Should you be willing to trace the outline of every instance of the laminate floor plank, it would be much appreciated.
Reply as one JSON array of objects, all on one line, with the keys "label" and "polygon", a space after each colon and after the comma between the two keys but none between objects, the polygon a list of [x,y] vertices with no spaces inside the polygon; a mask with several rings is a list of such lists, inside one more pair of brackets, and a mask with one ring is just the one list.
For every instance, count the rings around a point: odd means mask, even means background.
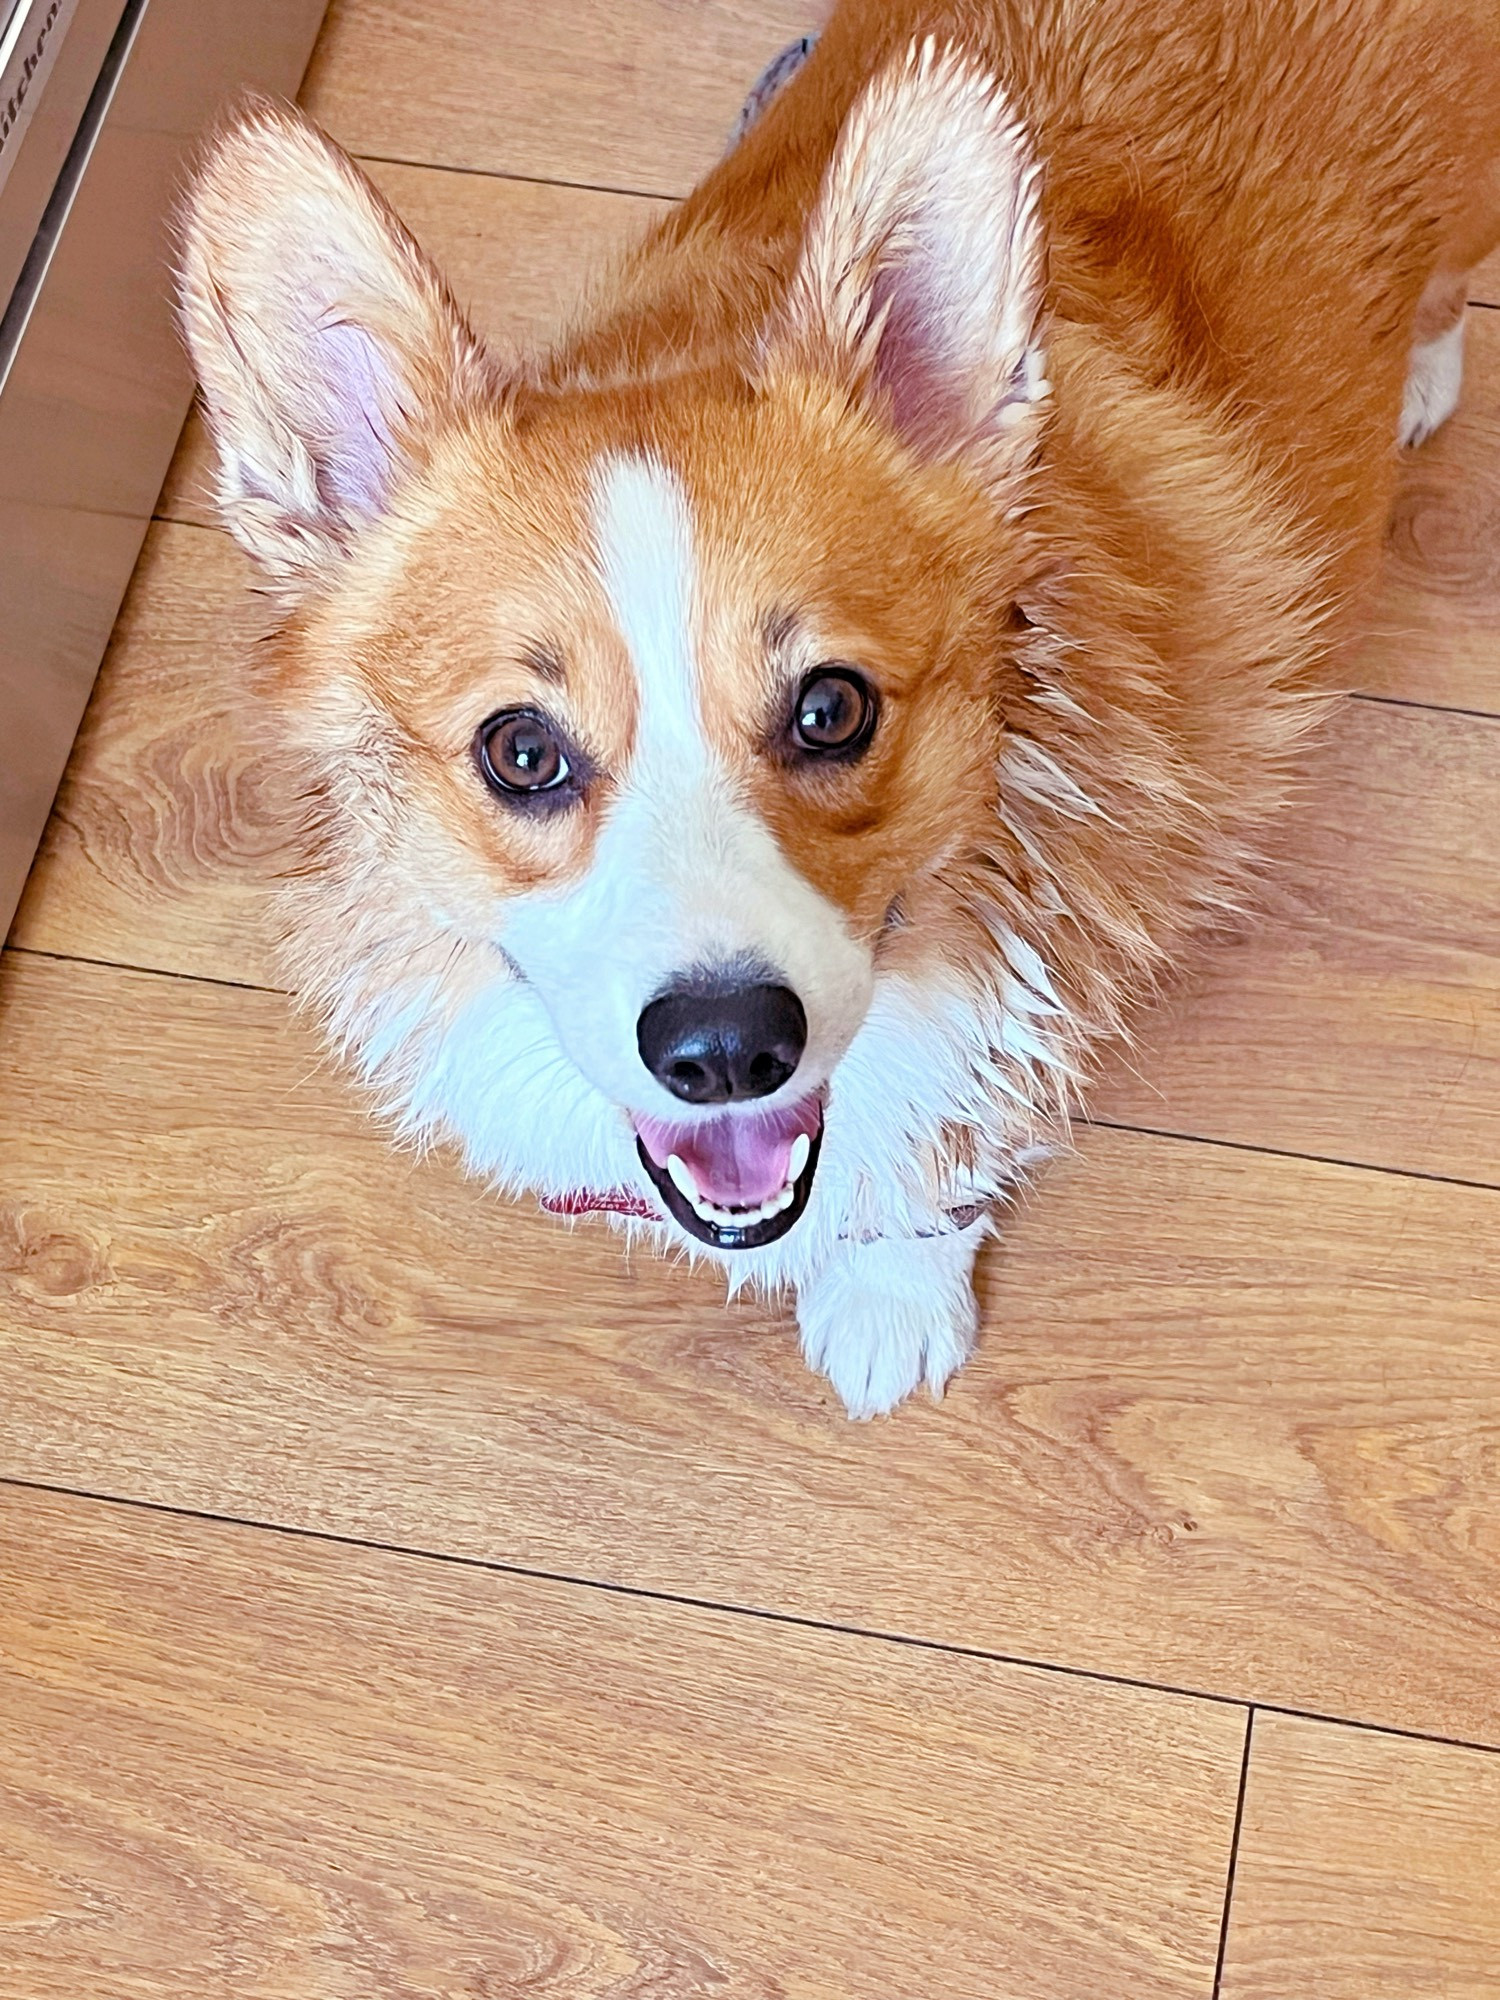
[{"label": "laminate floor plank", "polygon": [[1286,2000],[1291,1994],[1345,2000],[1495,2000],[1500,1941],[1500,1758],[1470,1749],[1404,1740],[1277,1717],[1257,1717],[1227,1942],[1221,2000]]},{"label": "laminate floor plank", "polygon": [[0,1994],[6,1999],[372,2000],[372,1996],[697,1996],[722,1990],[749,2000],[966,2000],[1016,1993],[1030,2000],[1201,2000],[1212,1976],[1244,1717],[1214,1705],[519,1578],[0,1488],[0,1770]]},{"label": "laminate floor plank", "polygon": [[1500,712],[1500,311],[1470,313],[1463,398],[1458,413],[1424,445],[1407,456],[1388,528],[1382,581],[1369,615],[1369,630],[1352,664],[1352,684],[1382,697],[1489,714]]},{"label": "laminate floor plank", "polygon": [[665,195],[683,195],[720,154],[746,94],[763,67],[788,41],[816,26],[824,8],[807,0],[699,0],[688,10],[670,0],[573,0],[565,7],[540,7],[522,0],[426,0],[419,10],[395,0],[334,0],[302,92],[305,105],[345,147],[361,155]]},{"label": "laminate floor plank", "polygon": [[1250,902],[1253,914],[1195,951],[1089,1101],[1093,1115],[1141,1127],[1500,1186],[1500,720],[1350,701],[1309,757]]},{"label": "laminate floor plank", "polygon": [[249,566],[226,536],[197,527],[155,523],[148,534],[11,931],[11,942],[44,951],[222,979],[274,985],[268,900],[286,860],[289,817],[296,810],[273,760],[261,755],[248,728],[244,678],[254,673],[256,643],[270,627],[265,602],[251,594]]},{"label": "laminate floor plank", "polygon": [[1500,1502],[1500,1194],[1101,1130],[1015,1215],[981,1268],[982,1350],[939,1407],[918,1401],[887,1423],[853,1426],[802,1361],[780,1310],[725,1302],[717,1280],[489,1195],[442,1160],[396,1156],[270,994],[12,954],[0,990],[0,1472],[55,1485],[412,1546],[1484,1742],[1500,1742],[1500,1548],[1487,1526]]},{"label": "laminate floor plank", "polygon": [[[1209,2000],[1249,1701],[1500,1747],[1500,755],[1500,311],[1474,311],[1462,413],[1405,465],[1370,636],[1349,671],[1371,700],[1341,709],[1280,832],[1261,914],[1205,948],[1095,1099],[1104,1120],[1021,1206],[982,1265],[983,1348],[944,1404],[853,1427],[797,1357],[788,1319],[587,1225],[575,1231],[389,1146],[275,993],[266,904],[285,857],[282,774],[249,743],[243,689],[267,615],[210,516],[202,426],[186,431],[0,975],[0,1476],[0,1571],[0,2000],[364,2000],[457,1994],[850,2000]],[[334,0],[305,101],[368,166],[501,349],[544,340],[570,317],[591,273],[711,162],[761,63],[816,19],[806,0],[585,0],[554,10],[503,0]],[[1500,1763],[1494,1753],[1258,1713],[1224,1966],[1224,2000],[1496,2000]],[[1475,273],[1473,297],[1500,304],[1500,256]]]}]

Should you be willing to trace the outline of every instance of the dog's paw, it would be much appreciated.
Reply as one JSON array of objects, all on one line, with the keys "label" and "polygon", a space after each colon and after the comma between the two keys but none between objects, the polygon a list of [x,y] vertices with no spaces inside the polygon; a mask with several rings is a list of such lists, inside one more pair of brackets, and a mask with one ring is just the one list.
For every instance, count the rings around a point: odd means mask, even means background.
[{"label": "dog's paw", "polygon": [[1463,377],[1464,321],[1461,317],[1443,333],[1412,348],[1398,434],[1402,447],[1413,447],[1425,441],[1454,413],[1459,403]]},{"label": "dog's paw", "polygon": [[977,1311],[971,1284],[974,1257],[988,1227],[982,1222],[964,1231],[920,1239],[886,1239],[844,1246],[820,1273],[798,1291],[798,1316],[803,1353],[811,1367],[827,1376],[854,1419],[886,1414],[924,1383],[935,1398],[972,1351],[977,1327]]}]

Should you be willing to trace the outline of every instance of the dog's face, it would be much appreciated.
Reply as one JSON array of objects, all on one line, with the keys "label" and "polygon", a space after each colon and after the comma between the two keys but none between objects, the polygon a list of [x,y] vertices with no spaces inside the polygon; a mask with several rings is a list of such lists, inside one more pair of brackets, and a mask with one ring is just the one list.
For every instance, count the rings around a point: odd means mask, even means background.
[{"label": "dog's face", "polygon": [[[477,1164],[571,1204],[667,1216],[690,1241],[721,1252],[765,1251],[796,1227],[813,1197],[825,1144],[842,1155],[827,1227],[845,1222],[871,1149],[857,1126],[928,1092],[938,1122],[952,1080],[919,1075],[924,1052],[902,1044],[902,985],[935,970],[961,928],[942,883],[984,845],[995,807],[1003,633],[1022,554],[1013,514],[1027,419],[1042,389],[1031,348],[1036,252],[1030,180],[995,98],[928,54],[874,95],[852,163],[836,160],[783,313],[748,355],[619,385],[547,388],[505,375],[483,355],[421,257],[347,162],[289,117],[259,112],[223,140],[197,190],[189,226],[183,309],[220,448],[225,515],[290,606],[265,707],[318,804],[307,875],[296,894],[294,956],[338,1033],[411,1121],[457,1133]],[[991,161],[981,248],[941,177]],[[1013,227],[996,248],[996,176],[1010,192]],[[911,218],[926,222],[928,262],[910,252]]]}]

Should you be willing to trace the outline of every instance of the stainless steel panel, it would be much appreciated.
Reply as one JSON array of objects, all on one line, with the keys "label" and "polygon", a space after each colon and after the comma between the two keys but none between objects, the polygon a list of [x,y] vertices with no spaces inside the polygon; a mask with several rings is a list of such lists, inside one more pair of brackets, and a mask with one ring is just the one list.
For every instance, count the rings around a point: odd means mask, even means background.
[{"label": "stainless steel panel", "polygon": [[9,300],[125,8],[125,0],[21,0],[0,48],[0,302]]},{"label": "stainless steel panel", "polygon": [[90,105],[90,131],[71,153],[0,331],[0,930],[8,926],[190,400],[191,382],[171,318],[170,218],[193,142],[237,87],[294,93],[315,37],[326,0],[129,0],[117,29],[112,66]]}]

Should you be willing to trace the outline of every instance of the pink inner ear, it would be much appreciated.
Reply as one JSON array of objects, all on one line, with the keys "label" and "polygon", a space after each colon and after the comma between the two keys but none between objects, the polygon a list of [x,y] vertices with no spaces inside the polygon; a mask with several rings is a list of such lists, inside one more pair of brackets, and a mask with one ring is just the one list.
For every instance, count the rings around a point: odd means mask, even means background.
[{"label": "pink inner ear", "polygon": [[375,338],[365,328],[343,319],[317,323],[311,341],[312,390],[322,433],[317,451],[319,482],[327,498],[340,508],[368,517],[379,512],[389,494],[398,453],[388,416],[397,402],[394,372]]},{"label": "pink inner ear", "polygon": [[884,316],[875,365],[875,381],[888,397],[893,422],[904,438],[917,450],[940,453],[962,441],[967,411],[951,337],[945,338],[937,272],[923,268],[924,259],[914,254],[877,275],[873,292],[873,308]]}]

